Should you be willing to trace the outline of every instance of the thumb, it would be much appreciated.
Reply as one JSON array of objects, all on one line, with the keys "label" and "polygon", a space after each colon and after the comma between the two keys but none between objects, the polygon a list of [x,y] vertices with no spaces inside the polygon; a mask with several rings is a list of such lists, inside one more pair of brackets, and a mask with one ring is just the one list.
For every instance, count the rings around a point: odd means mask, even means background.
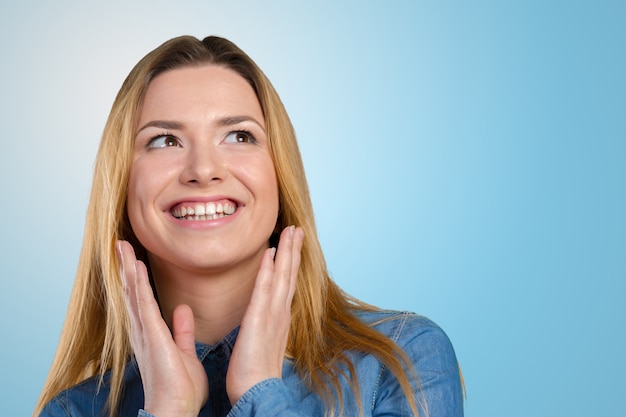
[{"label": "thumb", "polygon": [[173,339],[182,352],[196,356],[195,339],[195,324],[192,310],[188,305],[182,304],[174,308],[172,321],[173,327]]}]

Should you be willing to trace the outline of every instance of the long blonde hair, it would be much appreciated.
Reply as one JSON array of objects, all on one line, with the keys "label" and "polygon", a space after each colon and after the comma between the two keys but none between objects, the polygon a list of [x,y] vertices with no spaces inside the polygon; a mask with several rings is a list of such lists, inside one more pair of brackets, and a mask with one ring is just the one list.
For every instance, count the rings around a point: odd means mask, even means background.
[{"label": "long blonde hair", "polygon": [[248,81],[255,91],[263,111],[279,188],[280,209],[275,231],[294,224],[303,228],[305,237],[297,286],[292,307],[292,321],[286,354],[293,359],[296,368],[306,382],[325,402],[329,410],[334,410],[336,400],[343,406],[340,385],[340,378],[351,380],[352,390],[358,397],[358,381],[346,377],[343,366],[354,376],[354,366],[345,352],[352,351],[375,355],[396,376],[415,416],[419,415],[409,379],[413,370],[404,353],[393,341],[360,321],[354,314],[355,309],[370,310],[375,308],[346,296],[330,278],[316,232],[312,205],[294,130],[280,98],[269,81],[255,63],[233,43],[220,37],[208,37],[201,41],[193,37],[183,36],[168,41],[144,57],[128,75],[115,100],[104,130],[94,169],[93,183],[86,219],[85,233],[74,286],[55,358],[34,412],[35,417],[55,395],[89,377],[111,373],[108,403],[110,415],[114,415],[121,397],[123,370],[132,353],[130,345],[128,319],[114,246],[116,240],[123,239],[132,242],[139,257],[145,261],[145,250],[135,237],[126,214],[127,183],[132,160],[134,133],[140,108],[150,81],[160,73],[185,66],[218,65],[231,69]]}]

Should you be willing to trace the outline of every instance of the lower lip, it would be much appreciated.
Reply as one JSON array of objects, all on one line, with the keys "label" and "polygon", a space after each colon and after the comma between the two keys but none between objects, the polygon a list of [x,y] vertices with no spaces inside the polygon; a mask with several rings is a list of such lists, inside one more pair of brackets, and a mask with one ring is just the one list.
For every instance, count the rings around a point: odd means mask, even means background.
[{"label": "lower lip", "polygon": [[229,223],[235,219],[239,215],[241,207],[238,207],[234,213],[229,215],[226,215],[220,218],[208,220],[194,220],[180,219],[175,217],[169,213],[170,219],[178,226],[193,229],[209,229],[221,226]]}]

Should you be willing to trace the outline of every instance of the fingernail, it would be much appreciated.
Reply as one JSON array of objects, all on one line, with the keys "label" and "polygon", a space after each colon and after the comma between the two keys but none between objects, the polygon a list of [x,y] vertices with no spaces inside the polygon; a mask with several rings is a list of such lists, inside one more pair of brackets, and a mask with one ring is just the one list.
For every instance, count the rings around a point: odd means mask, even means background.
[{"label": "fingernail", "polygon": [[289,227],[289,233],[292,238],[294,236],[295,226],[293,225]]},{"label": "fingernail", "polygon": [[273,246],[270,250],[272,260],[273,258],[274,260],[276,252],[276,248],[274,247]]}]

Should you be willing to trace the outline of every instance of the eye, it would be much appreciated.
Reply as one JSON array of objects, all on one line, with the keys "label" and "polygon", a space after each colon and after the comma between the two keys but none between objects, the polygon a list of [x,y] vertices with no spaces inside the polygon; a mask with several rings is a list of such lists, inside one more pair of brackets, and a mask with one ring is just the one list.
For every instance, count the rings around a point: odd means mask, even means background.
[{"label": "eye", "polygon": [[154,137],[148,142],[147,147],[150,148],[160,148],[173,147],[177,147],[181,146],[180,142],[175,136],[169,135],[159,135]]},{"label": "eye", "polygon": [[231,132],[225,137],[224,142],[229,143],[256,143],[256,139],[250,132],[244,131],[235,131]]}]

